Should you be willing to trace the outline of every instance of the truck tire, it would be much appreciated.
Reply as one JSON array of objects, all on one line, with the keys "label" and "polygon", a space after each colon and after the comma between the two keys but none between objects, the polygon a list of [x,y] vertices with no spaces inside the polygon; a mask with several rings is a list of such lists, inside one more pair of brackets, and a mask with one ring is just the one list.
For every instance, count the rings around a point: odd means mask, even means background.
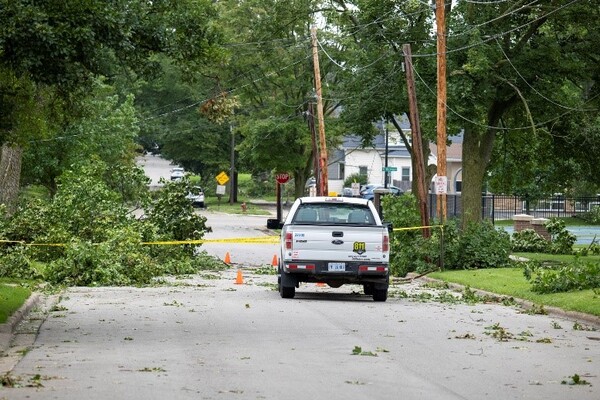
[{"label": "truck tire", "polygon": [[388,290],[387,288],[383,289],[378,289],[374,288],[373,291],[373,300],[377,302],[384,302],[387,300]]},{"label": "truck tire", "polygon": [[288,287],[290,286],[285,286],[281,285],[280,288],[280,294],[282,298],[294,298],[295,294],[295,288],[294,286]]},{"label": "truck tire", "polygon": [[279,288],[280,294],[282,298],[294,298],[295,294],[295,279],[288,274],[282,271],[280,277],[279,284]]}]

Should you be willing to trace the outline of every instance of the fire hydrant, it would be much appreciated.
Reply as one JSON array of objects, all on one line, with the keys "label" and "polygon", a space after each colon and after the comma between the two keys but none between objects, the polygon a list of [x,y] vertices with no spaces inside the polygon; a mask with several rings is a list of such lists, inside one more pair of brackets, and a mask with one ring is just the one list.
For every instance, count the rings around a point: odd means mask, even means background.
[{"label": "fire hydrant", "polygon": [[243,213],[246,213],[247,209],[247,206],[245,202],[241,203],[241,208]]}]

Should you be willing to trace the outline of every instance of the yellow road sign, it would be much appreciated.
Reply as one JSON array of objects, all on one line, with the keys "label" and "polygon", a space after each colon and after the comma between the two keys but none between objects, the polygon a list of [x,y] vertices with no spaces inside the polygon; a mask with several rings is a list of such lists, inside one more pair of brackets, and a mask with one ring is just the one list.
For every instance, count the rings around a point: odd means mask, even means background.
[{"label": "yellow road sign", "polygon": [[229,180],[229,178],[225,171],[223,171],[217,175],[216,178],[216,179],[220,186],[221,185],[225,185]]}]

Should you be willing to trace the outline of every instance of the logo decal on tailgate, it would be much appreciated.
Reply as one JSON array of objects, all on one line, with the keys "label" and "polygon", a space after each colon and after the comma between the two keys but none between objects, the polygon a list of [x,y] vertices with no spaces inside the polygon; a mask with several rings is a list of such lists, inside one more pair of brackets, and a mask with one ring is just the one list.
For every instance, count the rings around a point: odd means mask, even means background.
[{"label": "logo decal on tailgate", "polygon": [[361,255],[366,252],[366,246],[365,242],[354,242],[353,247],[353,252],[357,253],[357,254]]}]

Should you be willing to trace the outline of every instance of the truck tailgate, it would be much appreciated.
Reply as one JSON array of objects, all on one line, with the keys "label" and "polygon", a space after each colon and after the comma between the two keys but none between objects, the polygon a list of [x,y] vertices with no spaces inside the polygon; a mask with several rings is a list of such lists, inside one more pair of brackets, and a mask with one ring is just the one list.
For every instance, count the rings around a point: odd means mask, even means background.
[{"label": "truck tailgate", "polygon": [[292,248],[283,250],[283,256],[285,260],[357,261],[387,262],[388,258],[383,249],[383,236],[387,233],[384,227],[375,226],[371,227],[331,226],[291,225],[285,234],[291,234]]}]

